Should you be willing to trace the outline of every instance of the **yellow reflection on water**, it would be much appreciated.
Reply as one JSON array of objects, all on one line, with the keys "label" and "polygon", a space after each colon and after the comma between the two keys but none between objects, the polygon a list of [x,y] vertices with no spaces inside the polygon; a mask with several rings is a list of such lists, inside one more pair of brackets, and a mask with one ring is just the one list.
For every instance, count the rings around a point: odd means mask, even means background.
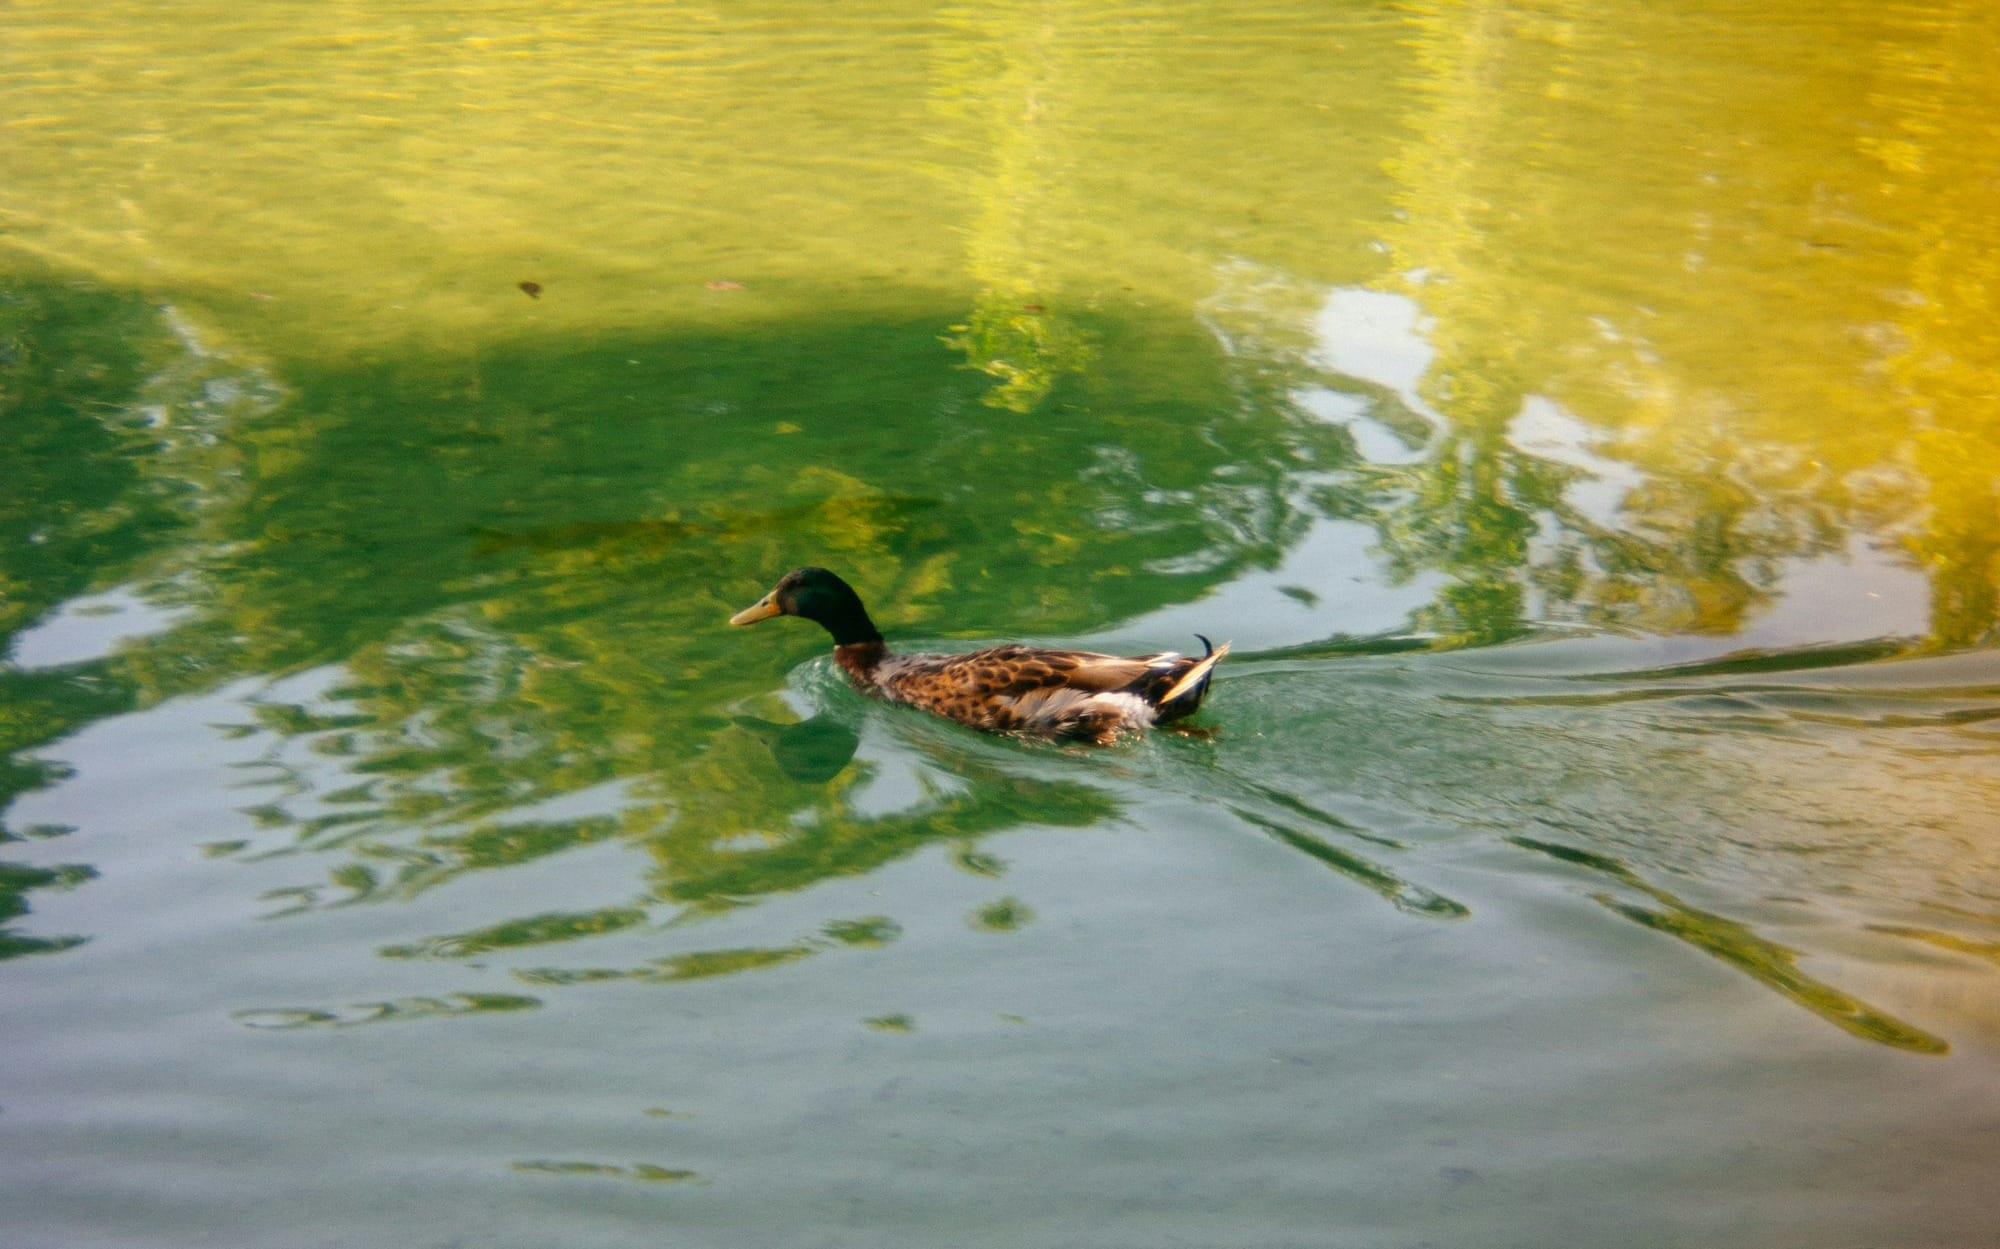
[{"label": "yellow reflection on water", "polygon": [[707,315],[732,302],[762,313],[798,306],[798,283],[936,283],[950,257],[941,225],[959,214],[940,184],[906,165],[923,143],[925,61],[908,18],[818,17],[809,30],[784,6],[573,5],[190,4],[166,13],[150,5],[16,6],[0,21],[7,181],[0,208],[10,246],[213,307],[216,317],[299,348],[350,349],[358,342],[429,344]]},{"label": "yellow reflection on water", "polygon": [[1932,574],[1931,639],[1960,646],[1992,637],[2000,524],[2000,344],[1992,316],[2000,278],[2000,194],[1990,154],[2000,148],[2000,24],[1988,4],[1944,3],[1910,11],[1849,4],[1746,18],[1738,5],[1643,11],[1578,3],[1535,9],[1436,2],[1411,5],[1417,59],[1409,80],[1412,137],[1395,159],[1404,217],[1388,234],[1408,289],[1434,321],[1437,358],[1423,391],[1469,447],[1465,491],[1496,498],[1506,430],[1529,394],[1552,398],[1598,430],[1598,453],[1633,463],[1651,480],[1624,500],[1624,528],[1673,537],[1686,566],[1654,585],[1639,621],[1656,630],[1734,633],[1769,599],[1770,577],[1745,579],[1745,566],[1836,550],[1839,533],[1872,528],[1904,545]]},{"label": "yellow reflection on water", "polygon": [[614,326],[770,317],[963,294],[969,269],[979,284],[1192,299],[1210,264],[1238,246],[1352,262],[1371,240],[1381,196],[1355,193],[1374,176],[1393,29],[1382,22],[1351,37],[1315,6],[1279,6],[1246,34],[1241,13],[1185,14],[1071,3],[937,13],[930,5],[875,5],[863,16],[777,4],[700,7],[625,3],[548,6],[185,4],[172,13],[115,0],[102,6],[14,6],[0,23],[0,156],[9,172],[0,200],[7,247],[205,306],[216,321],[291,352],[339,354],[381,344],[450,344]]}]

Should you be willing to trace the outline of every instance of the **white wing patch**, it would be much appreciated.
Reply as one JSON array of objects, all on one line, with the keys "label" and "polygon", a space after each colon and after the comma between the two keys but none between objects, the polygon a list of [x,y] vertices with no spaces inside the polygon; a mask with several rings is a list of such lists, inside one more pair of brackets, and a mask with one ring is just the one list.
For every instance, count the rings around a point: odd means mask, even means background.
[{"label": "white wing patch", "polygon": [[1152,727],[1156,718],[1155,709],[1138,695],[1125,692],[1090,691],[1072,688],[1055,688],[1029,693],[1012,701],[1028,725],[1043,731],[1059,731],[1064,725],[1081,721],[1099,721],[1119,729],[1137,730]]}]

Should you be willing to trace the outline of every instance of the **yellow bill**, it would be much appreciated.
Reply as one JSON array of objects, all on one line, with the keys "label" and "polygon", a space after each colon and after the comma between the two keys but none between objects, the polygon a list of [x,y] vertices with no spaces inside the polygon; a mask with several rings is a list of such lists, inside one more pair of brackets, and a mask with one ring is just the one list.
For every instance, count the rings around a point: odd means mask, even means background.
[{"label": "yellow bill", "polygon": [[746,626],[782,614],[774,592],[766,595],[751,606],[731,616],[728,623],[734,626]]}]

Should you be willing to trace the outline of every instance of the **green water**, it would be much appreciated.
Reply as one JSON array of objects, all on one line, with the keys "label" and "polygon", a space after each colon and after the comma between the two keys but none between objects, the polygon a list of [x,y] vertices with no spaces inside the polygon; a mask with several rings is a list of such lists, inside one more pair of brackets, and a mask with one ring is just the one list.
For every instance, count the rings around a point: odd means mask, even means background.
[{"label": "green water", "polygon": [[[1224,1247],[1986,1245],[2000,1226],[2000,659],[2000,26],[1986,4],[1481,5],[854,6],[14,5],[0,23],[0,1121],[0,1240],[11,1246],[651,1245]],[[1137,651],[1233,639],[1196,734],[1093,750],[1001,741],[860,699],[801,621],[729,630],[727,616],[806,561],[846,574],[898,645],[1028,640]]]}]

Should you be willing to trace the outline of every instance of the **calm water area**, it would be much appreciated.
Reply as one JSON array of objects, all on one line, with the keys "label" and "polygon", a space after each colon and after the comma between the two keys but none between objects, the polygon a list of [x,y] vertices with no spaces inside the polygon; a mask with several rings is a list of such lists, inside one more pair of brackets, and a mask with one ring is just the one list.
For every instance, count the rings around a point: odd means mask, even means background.
[{"label": "calm water area", "polygon": [[[2000,1245],[2000,15],[1992,0],[1509,0],[912,4],[19,2],[0,11],[0,1245],[22,1249],[597,1249],[1543,1249],[1947,1249]],[[1138,652],[1233,641],[1193,733],[1095,749],[993,738],[859,697],[804,621],[730,630],[726,618],[807,562],[847,576],[896,645],[934,649],[1013,640]]]}]

